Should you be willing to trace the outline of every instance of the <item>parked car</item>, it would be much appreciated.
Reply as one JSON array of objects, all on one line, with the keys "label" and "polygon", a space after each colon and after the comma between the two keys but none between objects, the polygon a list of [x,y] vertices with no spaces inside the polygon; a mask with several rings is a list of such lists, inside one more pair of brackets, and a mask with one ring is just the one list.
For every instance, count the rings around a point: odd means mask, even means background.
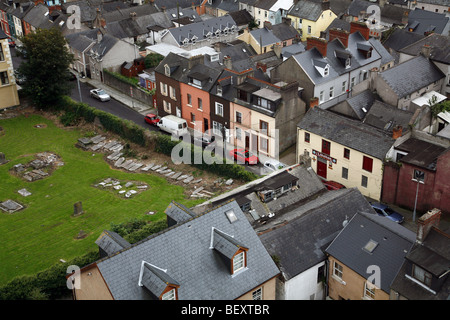
[{"label": "parked car", "polygon": [[200,145],[204,148],[210,145],[211,144],[215,141],[215,136],[212,136],[202,135],[198,137],[199,136],[194,135],[194,143],[197,144],[202,144]]},{"label": "parked car", "polygon": [[284,168],[286,165],[282,163],[275,160],[268,160],[264,162],[264,167],[272,171],[275,171]]},{"label": "parked car", "polygon": [[374,203],[370,202],[371,205],[379,216],[382,216],[386,217],[391,220],[398,223],[402,223],[404,221],[404,217],[400,214],[392,209],[388,206],[380,203]]},{"label": "parked car", "polygon": [[144,117],[145,122],[151,125],[152,125],[156,126],[160,119],[157,115],[150,113]]},{"label": "parked car", "polygon": [[8,38],[8,41],[9,47],[15,47],[16,45],[14,40],[11,39],[13,38]]},{"label": "parked car", "polygon": [[26,80],[25,76],[18,74],[20,73],[16,70],[15,69],[14,74],[16,80],[16,84],[22,85],[24,84]]},{"label": "parked car", "polygon": [[255,165],[258,164],[259,160],[257,156],[253,155],[252,153],[247,150],[243,148],[239,148],[241,149],[236,149],[230,150],[229,155],[239,162],[251,165]]},{"label": "parked car", "polygon": [[110,95],[108,94],[102,89],[96,88],[98,89],[94,89],[90,90],[90,96],[99,100],[103,102],[105,101],[109,101],[110,99]]},{"label": "parked car", "polygon": [[188,122],[184,119],[180,118],[173,115],[169,115],[162,117],[158,123],[157,121],[157,125],[159,129],[165,131],[178,137],[188,134],[187,123]]},{"label": "parked car", "polygon": [[335,181],[323,181],[324,184],[328,190],[336,190],[346,188],[345,186]]}]

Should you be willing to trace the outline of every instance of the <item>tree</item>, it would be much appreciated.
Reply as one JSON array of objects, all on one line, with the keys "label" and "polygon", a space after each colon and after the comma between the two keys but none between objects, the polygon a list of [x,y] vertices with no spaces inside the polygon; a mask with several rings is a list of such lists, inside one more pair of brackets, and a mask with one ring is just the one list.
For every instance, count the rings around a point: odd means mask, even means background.
[{"label": "tree", "polygon": [[437,103],[437,98],[434,94],[428,101],[430,108],[431,115],[430,128],[430,133],[436,133],[434,129],[437,127],[433,127],[433,123],[435,123],[439,114],[442,112],[450,112],[450,101],[446,100],[439,103]]},{"label": "tree", "polygon": [[73,85],[69,81],[69,66],[73,60],[73,56],[68,50],[66,41],[60,30],[56,28],[48,29],[39,29],[19,39],[24,45],[18,48],[17,52],[24,60],[18,69],[18,74],[26,79],[23,88],[24,94],[31,98],[37,107],[45,109],[60,101],[63,96],[69,94]]},{"label": "tree", "polygon": [[152,68],[158,66],[160,62],[164,59],[164,56],[161,55],[157,53],[149,53],[145,58],[144,62],[146,68]]}]

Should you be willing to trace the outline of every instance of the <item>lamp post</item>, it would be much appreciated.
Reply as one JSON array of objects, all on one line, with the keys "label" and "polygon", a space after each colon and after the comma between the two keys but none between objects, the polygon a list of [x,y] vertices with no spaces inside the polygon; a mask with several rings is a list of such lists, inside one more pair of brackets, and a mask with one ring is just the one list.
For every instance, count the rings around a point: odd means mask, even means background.
[{"label": "lamp post", "polygon": [[416,210],[418,197],[419,187],[420,184],[424,184],[424,172],[423,172],[419,170],[414,170],[414,177],[412,180],[416,182],[417,182],[416,193],[415,197],[415,201],[413,213],[413,222],[415,222],[416,214]]}]

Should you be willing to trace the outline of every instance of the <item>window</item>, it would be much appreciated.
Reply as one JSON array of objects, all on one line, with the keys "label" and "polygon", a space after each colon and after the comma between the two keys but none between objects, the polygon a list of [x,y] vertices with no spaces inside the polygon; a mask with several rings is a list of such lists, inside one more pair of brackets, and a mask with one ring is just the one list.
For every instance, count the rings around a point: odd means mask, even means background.
[{"label": "window", "polygon": [[361,184],[361,186],[367,188],[368,183],[368,179],[367,176],[362,175]]},{"label": "window", "polygon": [[166,76],[170,76],[170,68],[167,64],[164,66],[165,70],[165,74]]},{"label": "window", "polygon": [[234,256],[233,261],[233,273],[235,273],[245,267],[245,252],[243,251]]},{"label": "window", "polygon": [[307,28],[308,32],[307,30],[308,34],[311,34],[312,30],[311,31],[311,26],[308,26],[308,30]]},{"label": "window", "polygon": [[342,84],[342,92],[344,93],[346,90],[346,81],[343,81]]},{"label": "window", "polygon": [[0,72],[0,77],[1,85],[5,85],[9,84],[8,74],[7,71],[3,71],[5,72]]},{"label": "window", "polygon": [[164,300],[175,300],[176,296],[175,293],[175,289],[172,289],[164,294],[163,295],[161,299]]},{"label": "window", "polygon": [[343,272],[343,267],[336,262],[334,260],[333,265],[333,275],[342,280]]},{"label": "window", "polygon": [[267,153],[268,151],[268,139],[264,138],[261,137],[260,140],[260,150]]},{"label": "window", "polygon": [[375,299],[375,289],[374,285],[366,281],[364,287],[364,297],[367,298],[371,299]]},{"label": "window", "polygon": [[168,94],[167,88],[167,84],[163,84],[165,83],[160,82],[160,90],[162,95],[167,96]]},{"label": "window", "polygon": [[350,88],[354,88],[353,87],[355,84],[355,77],[352,77],[351,80]]},{"label": "window", "polygon": [[425,173],[422,171],[415,169],[413,175],[414,173],[413,180],[414,180],[418,182],[424,182]]},{"label": "window", "polygon": [[344,179],[348,179],[348,168],[342,167],[342,178]]},{"label": "window", "polygon": [[192,96],[189,94],[187,94],[187,104],[190,106],[192,106]]},{"label": "window", "polygon": [[319,97],[319,101],[322,102],[324,101],[324,91],[320,91]]},{"label": "window", "polygon": [[268,100],[264,99],[260,97],[257,97],[257,104],[262,107],[266,108],[270,108],[268,107],[270,106]]},{"label": "window", "polygon": [[365,156],[363,156],[363,167],[362,165],[363,170],[365,170],[369,172],[372,172],[373,163],[373,159]]},{"label": "window", "polygon": [[264,121],[260,120],[260,132],[263,134],[268,135],[268,123]]},{"label": "window", "polygon": [[344,158],[349,159],[350,157],[350,150],[346,148],[344,148]]},{"label": "window", "polygon": [[220,95],[221,97],[222,93],[222,87],[219,85],[218,84],[216,88],[217,92],[217,95]]},{"label": "window", "polygon": [[198,109],[202,110],[202,99],[200,98],[198,98]]},{"label": "window", "polygon": [[221,123],[214,121],[213,122],[213,132],[214,134],[222,136],[223,134],[223,125]]},{"label": "window", "polygon": [[330,98],[333,98],[334,94],[334,87],[330,87],[329,94]]},{"label": "window", "polygon": [[429,287],[431,286],[432,275],[420,267],[416,265],[413,265],[413,275],[412,273],[413,278],[419,281]]},{"label": "window", "polygon": [[190,83],[196,86],[201,87],[201,85],[202,85],[200,80],[192,78],[190,78]]},{"label": "window", "polygon": [[329,66],[327,65],[324,69],[324,76],[328,76],[329,72]]},{"label": "window", "polygon": [[194,123],[195,123],[195,114],[193,113],[191,113],[191,122]]},{"label": "window", "polygon": [[310,143],[310,133],[306,132],[305,131],[305,136],[304,141],[308,143]]},{"label": "window", "polygon": [[172,99],[176,100],[176,94],[175,87],[174,89],[171,85],[169,88],[170,96]]},{"label": "window", "polygon": [[223,115],[223,105],[217,102],[215,104],[215,111],[216,115],[224,116]]},{"label": "window", "polygon": [[258,289],[252,292],[252,299],[255,300],[262,300],[262,288],[258,288]]},{"label": "window", "polygon": [[330,151],[331,143],[329,141],[323,140],[322,141],[322,152],[328,155],[330,155]]},{"label": "window", "polygon": [[4,61],[5,59],[2,47],[0,44],[0,61]]},{"label": "window", "polygon": [[163,100],[163,108],[165,112],[170,113],[171,113],[171,103],[166,102],[168,101]]},{"label": "window", "polygon": [[236,111],[236,122],[238,123],[242,123],[242,115],[241,113]]}]

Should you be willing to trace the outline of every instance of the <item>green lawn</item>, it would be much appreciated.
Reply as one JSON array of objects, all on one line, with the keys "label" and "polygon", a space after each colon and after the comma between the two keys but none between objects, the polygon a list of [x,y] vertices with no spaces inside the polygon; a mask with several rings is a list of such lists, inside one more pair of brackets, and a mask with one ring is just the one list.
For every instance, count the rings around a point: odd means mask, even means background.
[{"label": "green lawn", "polygon": [[[27,206],[24,210],[11,214],[0,211],[0,285],[4,284],[16,276],[26,274],[33,274],[48,267],[62,259],[67,261],[86,252],[96,248],[95,241],[102,231],[110,227],[110,223],[122,223],[134,218],[161,219],[166,217],[163,212],[172,199],[188,206],[198,204],[201,200],[189,201],[184,198],[182,187],[169,184],[166,179],[150,174],[129,173],[112,169],[103,159],[104,154],[96,154],[76,148],[75,144],[82,134],[79,130],[64,130],[55,126],[53,122],[42,117],[34,115],[27,117],[22,116],[12,119],[0,120],[0,125],[3,129],[0,133],[0,152],[4,153],[9,162],[0,166],[0,202],[11,199]],[[10,174],[9,169],[19,163],[25,164],[34,159],[32,155],[45,151],[59,155],[64,163],[45,179],[32,182],[27,182]],[[103,190],[93,187],[93,184],[109,177],[125,180],[142,181],[149,185],[149,189],[128,199],[119,196],[109,190]],[[72,217],[74,202],[82,201],[84,215]],[[33,194],[25,198],[16,192],[24,187]],[[80,241],[75,239],[81,229],[89,235]],[[47,124],[46,128],[34,128],[35,124]],[[157,211],[155,215],[145,215],[149,211]]]}]

